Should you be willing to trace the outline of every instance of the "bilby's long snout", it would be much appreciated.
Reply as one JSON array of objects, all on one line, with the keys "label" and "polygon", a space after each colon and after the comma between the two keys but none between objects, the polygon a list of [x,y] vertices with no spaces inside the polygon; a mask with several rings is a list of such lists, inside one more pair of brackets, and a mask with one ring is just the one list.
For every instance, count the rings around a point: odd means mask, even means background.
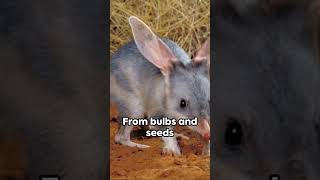
[{"label": "bilby's long snout", "polygon": [[198,121],[198,125],[195,127],[195,131],[199,133],[204,139],[205,140],[210,140],[210,128],[209,121],[206,119],[201,119]]}]

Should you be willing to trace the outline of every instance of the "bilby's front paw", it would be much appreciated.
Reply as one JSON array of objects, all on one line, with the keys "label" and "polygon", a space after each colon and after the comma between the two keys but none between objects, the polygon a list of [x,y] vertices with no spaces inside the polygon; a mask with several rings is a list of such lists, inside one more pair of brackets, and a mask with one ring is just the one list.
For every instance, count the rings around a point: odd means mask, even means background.
[{"label": "bilby's front paw", "polygon": [[176,147],[164,147],[162,151],[163,154],[174,156],[180,156],[181,154],[179,147],[178,146]]},{"label": "bilby's front paw", "polygon": [[131,147],[145,148],[149,148],[151,146],[146,145],[133,142],[130,139],[126,138],[125,138],[121,135],[117,134],[115,137],[115,142],[119,144],[125,145]]},{"label": "bilby's front paw", "polygon": [[181,154],[180,149],[177,143],[176,138],[172,137],[163,137],[164,145],[162,152],[164,154],[174,156],[180,156]]},{"label": "bilby's front paw", "polygon": [[175,133],[175,135],[177,138],[186,139],[184,140],[189,140],[190,138],[181,133]]}]

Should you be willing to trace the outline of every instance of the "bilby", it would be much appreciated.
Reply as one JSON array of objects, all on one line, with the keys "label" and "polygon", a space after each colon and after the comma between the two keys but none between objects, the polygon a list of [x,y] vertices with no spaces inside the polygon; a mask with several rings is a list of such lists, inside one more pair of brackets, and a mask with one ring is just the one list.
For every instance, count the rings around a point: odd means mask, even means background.
[{"label": "bilby", "polygon": [[[210,59],[210,38],[208,38],[204,44],[197,52],[195,56],[192,60],[183,49],[174,42],[166,38],[160,38],[154,34],[146,24],[136,17],[130,16],[129,21],[133,34],[134,40],[123,46],[111,57],[110,68],[110,95],[111,103],[116,105],[119,111],[119,120],[121,123],[123,118],[133,118],[137,119],[147,117],[159,118],[164,117],[179,119],[186,118],[192,119],[198,117],[198,125],[189,127],[200,135],[201,139],[205,142],[203,154],[208,154],[210,151],[209,145],[210,141],[210,109],[209,105],[210,99],[209,65]],[[130,136],[133,126],[121,124],[120,128],[115,137],[117,143],[133,147],[146,148],[150,146],[131,142]],[[181,155],[180,149],[177,143],[176,137],[162,137],[164,142],[163,153],[175,155]],[[174,126],[155,126],[154,129],[174,129]]]}]

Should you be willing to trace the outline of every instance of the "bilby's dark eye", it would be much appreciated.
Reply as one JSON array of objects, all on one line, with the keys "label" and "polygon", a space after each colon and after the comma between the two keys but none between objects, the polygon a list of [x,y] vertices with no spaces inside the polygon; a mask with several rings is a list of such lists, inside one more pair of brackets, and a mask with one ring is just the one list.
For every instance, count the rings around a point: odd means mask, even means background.
[{"label": "bilby's dark eye", "polygon": [[180,106],[181,108],[185,108],[187,105],[187,103],[185,99],[181,99],[180,102]]},{"label": "bilby's dark eye", "polygon": [[237,146],[242,144],[243,142],[243,130],[241,125],[238,121],[232,120],[227,124],[225,132],[225,144],[231,146]]}]

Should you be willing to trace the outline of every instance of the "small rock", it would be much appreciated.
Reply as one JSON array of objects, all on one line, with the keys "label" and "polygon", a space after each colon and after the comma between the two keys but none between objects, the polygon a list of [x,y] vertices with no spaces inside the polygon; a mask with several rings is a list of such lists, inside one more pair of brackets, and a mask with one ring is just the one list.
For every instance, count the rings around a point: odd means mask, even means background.
[{"label": "small rock", "polygon": [[182,160],[178,159],[177,158],[174,162],[174,164],[178,165],[182,165],[183,164]]},{"label": "small rock", "polygon": [[124,170],[123,170],[119,169],[121,170],[117,170],[113,173],[116,175],[121,176],[126,176],[127,174],[128,173]]},{"label": "small rock", "polygon": [[169,176],[170,174],[168,171],[164,171],[166,172],[161,173],[160,177],[163,177],[164,178]]}]

